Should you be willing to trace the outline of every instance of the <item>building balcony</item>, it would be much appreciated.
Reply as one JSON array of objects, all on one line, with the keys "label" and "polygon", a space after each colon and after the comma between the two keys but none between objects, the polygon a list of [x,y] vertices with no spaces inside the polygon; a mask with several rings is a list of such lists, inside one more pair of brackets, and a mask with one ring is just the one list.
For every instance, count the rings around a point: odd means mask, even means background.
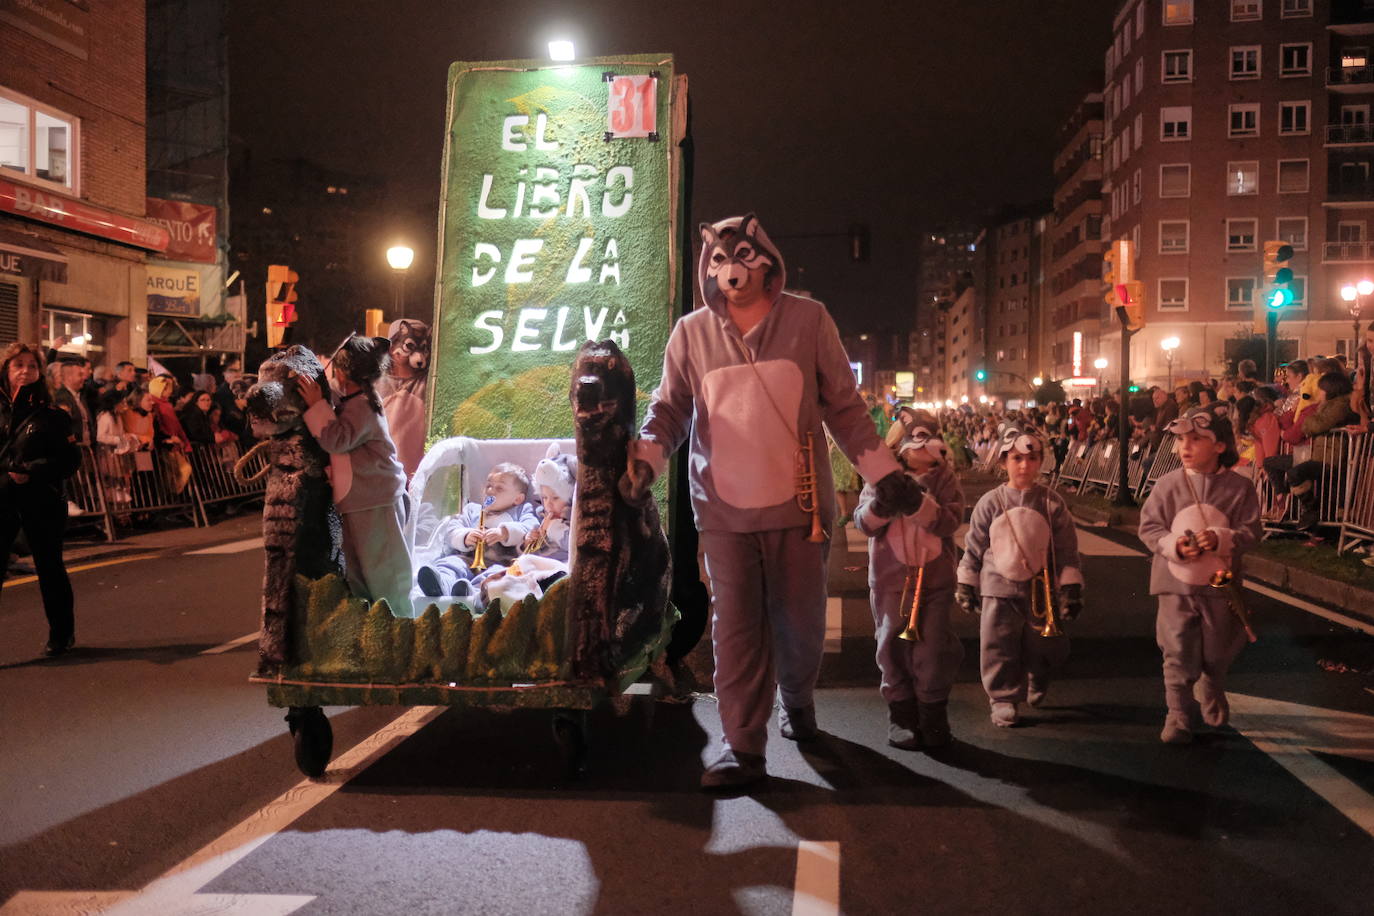
[{"label": "building balcony", "polygon": [[1329,22],[1327,28],[1334,33],[1350,36],[1357,36],[1374,34],[1374,11],[1365,0],[1332,0]]},{"label": "building balcony", "polygon": [[1327,126],[1326,146],[1343,146],[1366,145],[1374,144],[1374,124],[1368,123],[1361,124],[1333,124]]},{"label": "building balcony", "polygon": [[1328,242],[1323,244],[1322,263],[1374,263],[1374,242],[1364,241],[1360,242]]},{"label": "building balcony", "polygon": [[1366,65],[1357,67],[1330,67],[1327,71],[1327,89],[1332,92],[1343,93],[1363,93],[1374,92],[1374,67]]},{"label": "building balcony", "polygon": [[1365,206],[1374,207],[1374,181],[1369,180],[1355,181],[1342,181],[1334,177],[1329,183],[1324,205],[1330,207],[1350,207]]}]

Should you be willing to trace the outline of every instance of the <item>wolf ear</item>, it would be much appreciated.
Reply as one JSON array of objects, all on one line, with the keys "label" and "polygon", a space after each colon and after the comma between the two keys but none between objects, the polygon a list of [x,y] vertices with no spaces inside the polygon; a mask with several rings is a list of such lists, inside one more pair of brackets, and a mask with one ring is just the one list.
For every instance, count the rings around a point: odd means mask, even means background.
[{"label": "wolf ear", "polygon": [[759,227],[759,222],[755,214],[751,212],[745,215],[742,219],[739,228],[740,234],[752,238],[756,238]]},{"label": "wolf ear", "polygon": [[713,225],[709,223],[704,222],[700,224],[699,231],[704,244],[708,247],[713,246],[719,242],[719,237]]},{"label": "wolf ear", "polygon": [[556,458],[562,453],[558,442],[554,440],[549,446],[545,454],[545,460],[552,460]]},{"label": "wolf ear", "polygon": [[395,322],[389,339],[393,340],[407,336],[413,332],[410,323],[405,319],[400,319]]}]

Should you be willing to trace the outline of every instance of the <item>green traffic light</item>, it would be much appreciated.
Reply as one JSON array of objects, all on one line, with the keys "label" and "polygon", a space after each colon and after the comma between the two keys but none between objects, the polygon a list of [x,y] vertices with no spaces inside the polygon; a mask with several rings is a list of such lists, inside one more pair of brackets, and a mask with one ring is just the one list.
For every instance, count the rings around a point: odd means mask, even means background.
[{"label": "green traffic light", "polygon": [[1278,310],[1284,308],[1289,305],[1295,300],[1291,290],[1284,288],[1277,288],[1272,290],[1267,299],[1267,304],[1270,309]]},{"label": "green traffic light", "polygon": [[1128,386],[1128,392],[1134,393],[1138,393],[1142,388],[1137,384],[1132,384]]},{"label": "green traffic light", "polygon": [[975,379],[980,382],[985,381],[987,377],[987,370],[979,369],[975,373]]}]

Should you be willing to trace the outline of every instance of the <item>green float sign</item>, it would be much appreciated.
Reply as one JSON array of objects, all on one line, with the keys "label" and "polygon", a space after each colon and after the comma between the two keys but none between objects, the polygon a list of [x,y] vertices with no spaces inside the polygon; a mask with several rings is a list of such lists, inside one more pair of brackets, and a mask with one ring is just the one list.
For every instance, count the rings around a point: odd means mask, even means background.
[{"label": "green float sign", "polygon": [[668,333],[682,306],[682,186],[680,141],[685,130],[686,78],[676,76],[670,54],[598,58],[578,65],[548,65],[532,61],[452,64],[449,75],[437,291],[428,409],[430,440],[459,434],[479,438],[542,438],[572,436],[572,418],[568,405],[569,369],[583,341],[612,338],[629,355],[642,396],[658,385]]}]

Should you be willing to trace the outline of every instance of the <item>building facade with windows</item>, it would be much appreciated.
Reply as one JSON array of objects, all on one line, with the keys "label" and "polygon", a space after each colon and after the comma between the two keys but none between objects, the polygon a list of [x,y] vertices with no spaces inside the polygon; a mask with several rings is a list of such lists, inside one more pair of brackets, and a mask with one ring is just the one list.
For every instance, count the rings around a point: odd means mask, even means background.
[{"label": "building facade with windows", "polygon": [[1048,221],[1046,255],[1048,262],[1038,339],[1044,343],[1034,351],[1039,355],[1032,367],[1033,375],[1061,379],[1092,374],[1085,370],[1098,354],[1106,307],[1101,293],[1103,206],[1103,94],[1089,93],[1060,129],[1059,148],[1054,164],[1055,186],[1052,213]]},{"label": "building facade with windows", "polygon": [[58,0],[35,0],[0,7],[0,343],[18,340],[50,344],[61,335],[71,339],[62,349],[87,355],[97,364],[145,357],[147,326],[147,256],[165,249],[170,238],[163,227],[145,218],[145,3],[118,0],[97,4],[75,4]]},{"label": "building facade with windows", "polygon": [[[1269,239],[1292,244],[1295,300],[1280,325],[1281,354],[1329,354],[1341,350],[1352,333],[1348,309],[1338,292],[1346,277],[1374,266],[1365,262],[1364,227],[1374,205],[1367,165],[1374,157],[1374,137],[1368,136],[1368,99],[1374,86],[1367,59],[1368,34],[1374,34],[1374,4],[1356,0],[1127,0],[1119,5],[1105,59],[1104,120],[1104,238],[1132,240],[1136,251],[1135,277],[1145,285],[1147,327],[1132,339],[1132,375],[1137,382],[1163,383],[1169,371],[1159,341],[1176,335],[1182,342],[1172,366],[1175,380],[1219,375],[1238,358],[1255,355],[1255,312],[1264,292],[1263,249]],[[1101,348],[1110,354],[1119,351],[1119,325],[1104,321]],[[1329,247],[1345,238],[1350,247]]]},{"label": "building facade with windows", "polygon": [[1041,251],[1046,221],[1047,202],[1004,211],[988,231],[986,289],[982,297],[984,336],[983,358],[974,364],[987,372],[986,380],[973,393],[1009,402],[1026,400],[1032,393],[1031,379],[1035,373],[1032,369],[1031,351],[1036,342],[1042,309],[1043,277]]},{"label": "building facade with windows", "polygon": [[916,376],[916,401],[942,401],[968,393],[968,370],[972,346],[975,358],[981,357],[981,340],[977,312],[972,306],[974,299],[974,271],[984,263],[979,251],[984,235],[980,229],[967,227],[940,227],[927,232],[922,241],[920,256],[920,278],[913,345],[909,348]]}]

